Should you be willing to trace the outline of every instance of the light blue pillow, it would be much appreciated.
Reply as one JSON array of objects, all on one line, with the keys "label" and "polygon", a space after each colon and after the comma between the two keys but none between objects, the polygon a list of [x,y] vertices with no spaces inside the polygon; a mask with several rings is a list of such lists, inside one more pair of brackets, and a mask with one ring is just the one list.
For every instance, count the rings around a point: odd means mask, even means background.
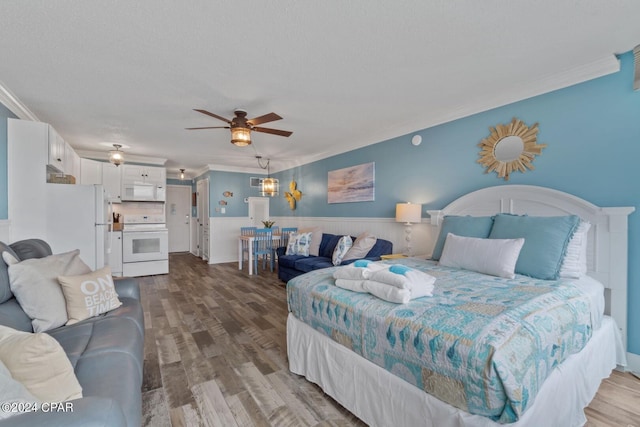
[{"label": "light blue pillow", "polygon": [[304,233],[292,233],[289,238],[289,240],[285,254],[288,255],[296,255],[309,256],[311,236],[312,232],[308,232]]},{"label": "light blue pillow", "polygon": [[554,280],[558,278],[561,265],[569,242],[580,222],[579,217],[574,215],[554,217],[522,216],[506,214],[499,214],[495,216],[493,228],[488,238],[497,239],[525,238],[525,241],[516,264],[515,272],[521,274],[544,280]]},{"label": "light blue pillow", "polygon": [[334,266],[340,265],[344,257],[353,244],[352,237],[348,236],[341,237],[336,246],[332,255],[332,262]]},{"label": "light blue pillow", "polygon": [[448,233],[464,237],[487,238],[490,234],[493,223],[493,217],[485,217],[457,216],[450,215],[444,217],[443,221],[437,241],[433,251],[432,260],[439,260],[441,256]]}]

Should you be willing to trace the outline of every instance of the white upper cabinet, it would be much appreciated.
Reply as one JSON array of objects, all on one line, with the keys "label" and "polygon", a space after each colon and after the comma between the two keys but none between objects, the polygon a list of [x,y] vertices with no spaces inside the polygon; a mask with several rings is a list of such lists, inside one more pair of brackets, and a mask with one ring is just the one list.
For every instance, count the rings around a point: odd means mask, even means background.
[{"label": "white upper cabinet", "polygon": [[161,167],[143,166],[126,164],[122,166],[122,184],[152,184],[164,187],[166,183],[166,169]]},{"label": "white upper cabinet", "polygon": [[80,183],[80,172],[81,166],[80,161],[80,157],[73,149],[69,144],[65,142],[64,171],[65,175],[71,175],[76,178],[76,183]]},{"label": "white upper cabinet", "polygon": [[110,163],[102,163],[102,183],[108,196],[110,201],[114,203],[122,203],[121,192],[121,167],[115,165]]},{"label": "white upper cabinet", "polygon": [[62,138],[51,125],[47,125],[48,129],[48,166],[61,173],[65,173],[65,142]]},{"label": "white upper cabinet", "polygon": [[103,162],[96,161],[90,159],[82,158],[80,164],[80,184],[86,185],[103,184],[102,177],[102,168]]}]

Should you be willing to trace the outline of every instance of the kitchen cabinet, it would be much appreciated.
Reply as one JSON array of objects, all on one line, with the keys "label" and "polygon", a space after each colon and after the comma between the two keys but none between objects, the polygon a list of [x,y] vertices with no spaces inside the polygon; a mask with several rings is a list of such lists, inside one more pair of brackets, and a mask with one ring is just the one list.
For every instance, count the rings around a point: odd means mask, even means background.
[{"label": "kitchen cabinet", "polygon": [[102,179],[102,166],[103,162],[98,161],[84,158],[82,158],[80,164],[80,183],[84,185],[88,185],[103,184]]},{"label": "kitchen cabinet", "polygon": [[108,257],[108,263],[112,271],[112,275],[116,277],[120,277],[123,275],[122,238],[122,231],[110,231],[109,235],[111,251]]},{"label": "kitchen cabinet", "polygon": [[132,165],[126,164],[122,166],[122,184],[152,184],[164,187],[166,184],[166,169],[161,167],[146,166]]},{"label": "kitchen cabinet", "polygon": [[80,168],[81,170],[80,161],[80,156],[73,149],[69,144],[65,142],[64,159],[64,171],[65,175],[70,175],[76,178],[76,183],[80,183]]},{"label": "kitchen cabinet", "polygon": [[7,162],[8,186],[7,190],[8,218],[11,222],[11,240],[16,241],[31,238],[46,238],[47,225],[46,214],[46,199],[47,165],[49,160],[48,143],[49,128],[46,123],[7,118]]},{"label": "kitchen cabinet", "polygon": [[109,198],[112,203],[122,203],[121,192],[121,168],[110,163],[106,163],[102,162],[102,172],[101,170],[102,183]]},{"label": "kitchen cabinet", "polygon": [[55,171],[61,173],[65,173],[65,142],[62,138],[51,125],[44,124],[47,128],[48,152],[48,161],[47,165]]}]

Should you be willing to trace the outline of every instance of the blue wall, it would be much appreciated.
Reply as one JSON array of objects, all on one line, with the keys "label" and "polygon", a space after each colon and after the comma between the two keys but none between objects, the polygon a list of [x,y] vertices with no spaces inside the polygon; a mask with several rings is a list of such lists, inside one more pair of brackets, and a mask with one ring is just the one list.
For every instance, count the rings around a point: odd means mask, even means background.
[{"label": "blue wall", "polygon": [[7,174],[7,118],[17,118],[14,114],[7,109],[4,105],[0,104],[0,219],[8,219],[8,204],[7,195],[8,191]]},{"label": "blue wall", "polygon": [[[248,204],[243,201],[248,197],[256,197],[260,196],[259,189],[250,187],[250,177],[260,177],[263,175],[252,173],[253,174],[216,171],[210,171],[195,178],[195,182],[204,179],[209,178],[209,205],[210,217],[246,217],[248,214]],[[228,191],[234,194],[230,197],[226,197],[222,194]],[[228,205],[221,205],[219,201],[225,201]],[[221,208],[225,208],[225,213],[221,213]],[[194,183],[194,192],[196,187]]]},{"label": "blue wall", "polygon": [[[297,180],[304,197],[293,214],[282,197],[271,202],[271,212],[273,216],[294,215],[309,216],[394,217],[395,202],[406,201],[423,204],[423,210],[441,208],[462,195],[484,187],[507,184],[494,173],[484,174],[484,168],[477,162],[479,149],[476,145],[489,134],[489,128],[517,117],[529,125],[539,122],[538,142],[549,144],[534,161],[535,171],[513,173],[508,183],[538,185],[553,188],[576,195],[600,206],[634,206],[639,209],[640,168],[637,163],[640,156],[640,92],[632,91],[633,73],[633,57],[630,52],[621,56],[621,72],[567,88],[403,136],[276,174],[285,189],[291,179]],[[327,171],[375,161],[375,201],[365,203],[327,204]],[[640,263],[636,262],[640,255],[640,211],[629,216],[629,351],[640,355]],[[417,148],[410,143],[411,135],[422,134],[423,142]]]}]

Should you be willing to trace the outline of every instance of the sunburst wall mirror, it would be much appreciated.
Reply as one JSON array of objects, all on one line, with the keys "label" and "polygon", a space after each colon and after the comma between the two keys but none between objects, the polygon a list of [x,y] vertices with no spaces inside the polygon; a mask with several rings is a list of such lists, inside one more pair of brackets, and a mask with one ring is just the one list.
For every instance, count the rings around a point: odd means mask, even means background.
[{"label": "sunburst wall mirror", "polygon": [[499,124],[494,127],[490,127],[490,135],[481,141],[478,145],[480,149],[478,162],[485,167],[485,173],[496,172],[499,178],[509,179],[510,174],[514,171],[523,172],[534,169],[532,163],[536,155],[540,155],[547,144],[537,144],[538,122],[530,127],[516,117],[508,124]]}]

